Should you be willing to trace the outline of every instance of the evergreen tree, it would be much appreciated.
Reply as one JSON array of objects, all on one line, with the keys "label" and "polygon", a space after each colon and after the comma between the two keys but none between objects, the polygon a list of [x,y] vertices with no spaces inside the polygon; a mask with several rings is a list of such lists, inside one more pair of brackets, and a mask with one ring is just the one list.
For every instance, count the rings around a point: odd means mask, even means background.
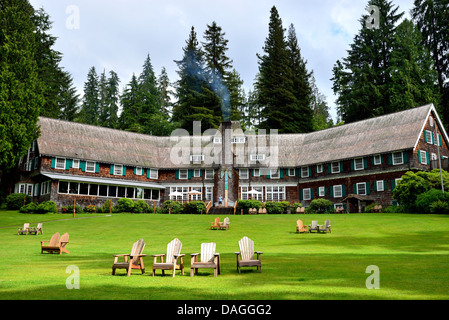
[{"label": "evergreen tree", "polygon": [[310,76],[305,69],[305,64],[301,57],[293,27],[290,31],[287,41],[285,35],[285,30],[282,25],[282,21],[276,8],[272,6],[269,27],[269,33],[264,46],[264,55],[258,55],[259,61],[259,72],[255,86],[258,98],[258,104],[263,107],[261,115],[263,119],[259,128],[268,129],[277,128],[281,133],[304,132],[308,132],[312,130],[312,120],[310,106],[310,88],[308,84],[308,77]]},{"label": "evergreen tree", "polygon": [[333,121],[330,115],[329,111],[329,107],[327,103],[326,98],[319,90],[316,84],[316,81],[312,73],[310,83],[312,90],[312,95],[311,108],[313,112],[313,131],[322,130],[333,126]]},{"label": "evergreen tree", "polygon": [[99,95],[99,79],[95,67],[91,67],[88,73],[87,81],[85,82],[84,89],[84,94],[82,106],[81,111],[79,117],[79,121],[86,124],[97,125],[98,123],[100,102]]},{"label": "evergreen tree", "polygon": [[108,116],[109,116],[107,125],[105,126],[112,128],[118,128],[118,116],[120,96],[119,87],[120,80],[117,73],[111,70],[109,73],[108,84]]},{"label": "evergreen tree", "polygon": [[119,129],[124,130],[138,132],[142,131],[138,121],[138,116],[140,111],[139,100],[139,86],[137,78],[134,73],[130,82],[126,87],[121,97],[122,112],[119,118]]},{"label": "evergreen tree", "polygon": [[174,94],[171,88],[171,84],[165,67],[162,67],[162,69],[157,81],[158,93],[160,98],[161,108],[161,112],[168,117],[170,117],[172,113],[172,109],[173,105],[172,98]]},{"label": "evergreen tree", "polygon": [[406,19],[397,28],[395,34],[395,39],[391,56],[391,62],[390,71],[392,83],[389,89],[391,108],[396,111],[402,110],[423,105],[429,103],[433,103],[439,109],[441,99],[439,90],[437,84],[438,75],[434,67],[434,62],[428,50],[421,45],[422,39],[421,33],[417,29],[412,22]]},{"label": "evergreen tree", "polygon": [[138,113],[137,118],[142,133],[150,134],[153,130],[153,126],[152,115],[153,115],[160,111],[160,101],[156,78],[149,54],[148,54],[146,58],[144,63],[142,72],[138,79],[139,89],[138,93],[139,105],[140,109]]},{"label": "evergreen tree", "polygon": [[210,89],[207,75],[201,50],[198,45],[197,35],[193,26],[186,44],[183,50],[184,54],[183,59],[175,62],[180,70],[177,71],[179,78],[176,84],[176,93],[177,101],[173,109],[173,121],[179,123],[181,127],[187,130],[191,133],[193,132],[193,121],[201,121],[203,130],[211,128],[217,128],[222,118],[214,112],[213,107],[219,105],[219,101]]},{"label": "evergreen tree", "polygon": [[230,94],[230,99],[229,97],[230,105],[230,121],[241,121],[243,114],[243,110],[245,106],[246,102],[245,92],[243,88],[243,81],[240,77],[239,73],[234,68],[228,75],[227,81],[227,86],[229,90]]},{"label": "evergreen tree", "polygon": [[338,96],[337,100],[338,112],[343,121],[347,123],[393,112],[389,90],[392,80],[389,72],[390,68],[392,50],[395,39],[395,25],[404,13],[397,13],[399,7],[393,8],[392,2],[385,0],[370,0],[368,4],[376,6],[379,10],[380,18],[378,22],[378,27],[372,28],[365,23],[369,15],[364,15],[360,21],[362,28],[355,37],[347,56],[342,62],[337,61],[333,71],[333,90]]},{"label": "evergreen tree", "polygon": [[[44,103],[43,90],[43,85],[38,73],[38,66],[35,55],[38,46],[36,36],[36,29],[33,20],[34,9],[27,0],[5,0],[0,2],[0,151],[0,182],[2,182],[2,177],[9,173],[11,169],[17,166],[18,161],[26,152],[32,143],[38,136],[37,122],[40,111]],[[11,178],[6,182],[12,182]]]},{"label": "evergreen tree", "polygon": [[412,12],[412,17],[422,34],[422,43],[430,52],[435,64],[435,68],[438,75],[438,86],[442,99],[441,103],[442,117],[446,127],[449,126],[449,38],[449,0],[415,0]]},{"label": "evergreen tree", "polygon": [[60,119],[71,121],[75,121],[78,116],[79,108],[78,104],[79,102],[79,95],[76,90],[73,84],[73,79],[69,72],[64,72],[64,78],[61,85],[60,92],[59,109],[61,110]]}]

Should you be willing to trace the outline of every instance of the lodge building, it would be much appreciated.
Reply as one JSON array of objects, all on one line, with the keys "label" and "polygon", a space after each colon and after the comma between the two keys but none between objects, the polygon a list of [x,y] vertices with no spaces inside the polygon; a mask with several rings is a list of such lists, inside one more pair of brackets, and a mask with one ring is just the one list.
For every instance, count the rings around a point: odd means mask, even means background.
[{"label": "lodge building", "polygon": [[53,200],[61,207],[73,204],[75,197],[77,204],[84,205],[92,204],[101,206],[108,198],[115,202],[120,198],[142,199],[151,204],[161,205],[167,199],[210,201],[217,206],[219,196],[224,198],[226,205],[233,206],[236,200],[252,198],[262,201],[278,201],[301,202],[306,208],[313,199],[324,198],[332,201],[335,207],[342,206],[349,212],[360,212],[364,206],[374,203],[387,206],[395,203],[392,192],[401,176],[408,171],[430,170],[441,166],[447,170],[449,153],[448,146],[449,140],[435,107],[432,104],[307,134],[244,133],[238,122],[223,122],[218,130],[191,136],[181,134],[168,137],[159,137],[41,117],[39,121],[41,135],[32,145],[19,163],[21,175],[13,191],[28,194],[37,202]]}]

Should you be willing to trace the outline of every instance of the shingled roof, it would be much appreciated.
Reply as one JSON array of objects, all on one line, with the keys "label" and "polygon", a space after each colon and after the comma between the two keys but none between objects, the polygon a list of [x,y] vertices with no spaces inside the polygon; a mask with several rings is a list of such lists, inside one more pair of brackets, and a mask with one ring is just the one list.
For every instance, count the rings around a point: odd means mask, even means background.
[{"label": "shingled roof", "polygon": [[[278,166],[283,167],[295,167],[403,150],[414,148],[423,129],[426,120],[430,112],[434,112],[435,116],[440,121],[432,104],[400,112],[331,128],[325,130],[304,134],[280,134],[276,136],[278,144]],[[104,163],[118,163],[133,166],[174,169],[188,166],[189,164],[180,165],[170,161],[170,153],[177,142],[170,137],[159,137],[60,120],[41,117],[39,123],[41,134],[38,140],[39,152],[44,155],[96,161]],[[204,146],[211,143],[211,136],[204,136],[198,137],[192,137],[188,139],[199,139],[198,143]],[[267,143],[273,142],[273,137],[267,136]],[[246,159],[244,164],[237,165],[241,167],[249,166]],[[444,137],[447,142],[447,137],[444,132]],[[261,152],[268,152],[268,149]]]}]

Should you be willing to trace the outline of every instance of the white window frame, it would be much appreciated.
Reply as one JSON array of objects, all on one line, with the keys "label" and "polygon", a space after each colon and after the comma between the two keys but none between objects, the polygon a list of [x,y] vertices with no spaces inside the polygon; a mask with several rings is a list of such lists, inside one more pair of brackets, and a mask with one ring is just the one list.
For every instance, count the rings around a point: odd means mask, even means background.
[{"label": "white window frame", "polygon": [[201,177],[201,169],[194,169],[193,176],[194,177]]},{"label": "white window frame", "polygon": [[214,179],[214,169],[206,169],[205,172],[205,179]]},{"label": "white window frame", "polygon": [[429,117],[429,124],[432,128],[434,125],[434,119],[431,117]]},{"label": "white window frame", "polygon": [[265,159],[265,154],[251,154],[250,157],[250,161],[264,161]]},{"label": "white window frame", "polygon": [[80,167],[80,160],[78,159],[73,159],[72,164],[72,168],[77,169],[81,168]]},{"label": "white window frame", "polygon": [[259,168],[255,168],[254,170],[253,168],[253,176],[256,177],[260,177],[261,175],[261,170]]},{"label": "white window frame", "polygon": [[143,175],[143,168],[141,167],[136,167],[135,169],[136,175],[140,175],[139,176]]},{"label": "white window frame", "polygon": [[[332,185],[333,191],[333,197],[335,198],[339,198],[343,197],[343,186],[341,185],[334,185],[333,187]],[[338,189],[338,193],[337,191]]]},{"label": "white window frame", "polygon": [[158,169],[149,169],[150,171],[150,179],[158,179]]},{"label": "white window frame", "polygon": [[432,144],[433,136],[433,132],[428,130],[425,130],[426,137],[427,143],[428,144]]},{"label": "white window frame", "polygon": [[303,189],[303,200],[311,200],[311,188],[305,188],[307,189]]},{"label": "white window frame", "polygon": [[[393,165],[400,165],[404,163],[403,154],[403,152],[396,152],[392,153],[392,161]],[[399,162],[396,162],[396,158],[395,155],[397,155],[400,154],[400,158],[401,158]]]},{"label": "white window frame", "polygon": [[354,161],[354,170],[364,170],[364,159],[362,158],[355,158]]},{"label": "white window frame", "polygon": [[[122,176],[123,174],[123,165],[119,164],[114,164],[114,168],[113,175],[118,175]],[[86,164],[86,169],[87,167],[87,162]]]},{"label": "white window frame", "polygon": [[425,165],[429,164],[427,162],[427,155],[426,151],[424,151],[420,150],[419,152],[420,160],[421,164],[425,164]]},{"label": "white window frame", "polygon": [[317,165],[316,166],[316,173],[323,173],[324,171],[324,166],[323,164],[319,164]]},{"label": "white window frame", "polygon": [[382,163],[382,156],[380,155],[374,155],[374,165],[381,165]]},{"label": "white window frame", "polygon": [[204,155],[191,155],[190,157],[190,161],[193,162],[200,162],[204,161]]},{"label": "white window frame", "polygon": [[325,196],[325,188],[323,185],[322,187],[318,187],[318,196],[322,197]]},{"label": "white window frame", "polygon": [[265,189],[265,197],[266,201],[281,201],[285,200],[285,193],[286,189],[285,186],[266,186]]},{"label": "white window frame", "polygon": [[302,178],[306,178],[310,176],[310,174],[309,167],[307,166],[303,167],[305,166],[301,167],[301,176]]},{"label": "white window frame", "polygon": [[296,175],[295,172],[296,174],[296,169],[289,168],[288,171],[288,176],[295,176]]},{"label": "white window frame", "polygon": [[[331,172],[332,174],[336,173],[340,173],[340,163],[339,161],[337,162],[332,162],[331,165]],[[334,170],[334,165],[337,164],[338,171],[336,170]]]},{"label": "white window frame", "polygon": [[[66,158],[64,158],[56,157],[55,162],[55,169],[61,169],[65,170],[66,164]],[[59,162],[62,161],[64,162]],[[62,163],[62,167],[61,165]]]},{"label": "white window frame", "polygon": [[376,190],[379,192],[381,192],[385,191],[385,187],[384,182],[383,180],[379,180],[377,181],[376,182]]},{"label": "white window frame", "polygon": [[[179,179],[183,180],[187,180],[188,178],[188,169],[179,169]],[[185,174],[185,178],[184,176]]]},{"label": "white window frame", "polygon": [[276,168],[278,169],[270,169],[270,179],[279,179],[280,177],[280,168]]},{"label": "white window frame", "polygon": [[245,179],[243,180],[249,179],[249,170],[247,169],[239,169],[239,178],[241,179]]},{"label": "white window frame", "polygon": [[[86,161],[86,172],[95,173],[96,163],[97,162],[90,161]],[[90,170],[89,165],[92,165],[93,163],[93,170]]]},{"label": "white window frame", "polygon": [[356,190],[358,195],[367,195],[367,193],[366,182],[362,182],[360,183],[356,183]]}]

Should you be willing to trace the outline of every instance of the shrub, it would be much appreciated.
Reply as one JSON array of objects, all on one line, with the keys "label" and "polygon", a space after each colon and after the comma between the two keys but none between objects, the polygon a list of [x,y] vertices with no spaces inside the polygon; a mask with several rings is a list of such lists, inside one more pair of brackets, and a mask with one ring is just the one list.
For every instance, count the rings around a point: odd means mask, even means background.
[{"label": "shrub", "polygon": [[182,213],[187,214],[201,214],[201,212],[205,214],[206,212],[206,206],[204,202],[202,201],[192,201],[190,202],[184,203]]},{"label": "shrub", "polygon": [[181,203],[175,200],[166,200],[163,205],[163,209],[162,207],[161,213],[167,214],[169,213],[169,209],[172,214],[177,214],[182,212],[183,207]]},{"label": "shrub", "polygon": [[28,195],[20,193],[14,193],[7,196],[6,201],[8,211],[9,210],[18,210],[23,206],[27,204],[31,203],[32,198]]},{"label": "shrub", "polygon": [[21,207],[19,211],[22,213],[34,213],[38,204],[34,202],[32,202],[26,205]]},{"label": "shrub", "polygon": [[51,201],[46,201],[44,202],[43,202],[38,205],[37,206],[34,212],[37,213],[46,213],[50,212],[53,213],[57,213],[57,206],[55,202]]},{"label": "shrub", "polygon": [[243,208],[243,214],[248,214],[250,208],[256,208],[257,210],[262,207],[262,202],[253,199],[249,199],[247,200],[238,200],[237,205],[237,212],[239,212],[240,213]]},{"label": "shrub", "polygon": [[448,214],[449,212],[449,205],[448,201],[437,200],[430,205],[430,212],[433,214]]},{"label": "shrub", "polygon": [[134,203],[131,199],[125,198],[120,198],[117,203],[117,208],[118,212],[127,212],[132,213],[134,210]]},{"label": "shrub", "polygon": [[286,213],[288,208],[290,207],[290,203],[286,201],[275,202],[269,201],[265,203],[265,207],[267,210],[267,214],[279,214]]},{"label": "shrub", "polygon": [[[74,206],[72,205],[70,205],[65,208],[67,208],[66,212],[63,211],[63,213],[69,213],[73,213]],[[83,211],[82,207],[79,205],[75,205],[75,213],[82,213]]]},{"label": "shrub", "polygon": [[145,202],[147,201],[142,200],[138,200],[134,202],[134,213],[148,213],[150,208],[150,206]]},{"label": "shrub", "polygon": [[415,204],[416,210],[421,213],[431,213],[431,205],[439,200],[447,202],[449,201],[449,194],[445,193],[443,194],[441,190],[435,189],[430,189],[430,190],[419,195],[417,197]]},{"label": "shrub", "polygon": [[112,200],[109,199],[107,200],[103,203],[102,210],[103,213],[110,213],[114,212],[114,210]]},{"label": "shrub", "polygon": [[299,207],[302,207],[302,205],[299,201],[298,203],[295,203],[291,205],[291,213],[296,213],[296,209]]},{"label": "shrub", "polygon": [[311,212],[322,213],[323,213],[329,210],[333,205],[333,204],[330,200],[324,199],[315,199],[311,201],[309,208]]}]

